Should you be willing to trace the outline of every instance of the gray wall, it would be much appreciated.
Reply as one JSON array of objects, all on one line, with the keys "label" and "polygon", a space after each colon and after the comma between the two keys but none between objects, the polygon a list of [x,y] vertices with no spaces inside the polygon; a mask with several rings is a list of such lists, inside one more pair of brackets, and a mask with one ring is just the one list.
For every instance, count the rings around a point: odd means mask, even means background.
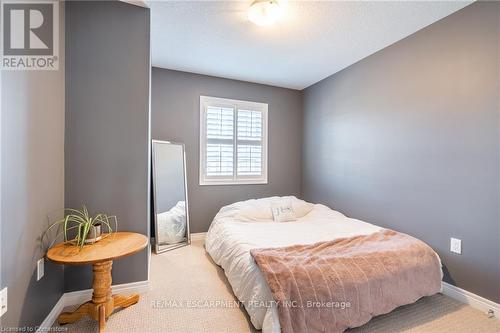
[{"label": "gray wall", "polygon": [[43,321],[63,293],[63,268],[45,261],[45,275],[40,281],[36,282],[36,261],[44,256],[40,244],[40,236],[48,225],[47,215],[62,208],[64,204],[64,35],[64,4],[60,6],[60,36],[59,71],[2,71],[1,76],[1,150],[1,222],[2,226],[1,245],[1,288],[8,286],[8,311],[1,318],[1,327],[38,326]]},{"label": "gray wall", "polygon": [[[115,1],[91,2],[69,1],[66,7],[66,48],[67,56],[66,79],[66,187],[65,198],[67,207],[78,207],[85,203],[91,212],[101,211],[117,215],[120,230],[149,234],[149,206],[148,202],[149,188],[149,84],[150,68],[149,39],[150,13],[147,9]],[[147,280],[148,252],[144,250],[138,254],[113,262],[113,284]],[[69,267],[65,271],[65,291],[89,288],[92,282],[91,267]]]},{"label": "gray wall", "polygon": [[[246,199],[275,195],[300,195],[302,122],[301,95],[299,91],[213,77],[157,68],[153,68],[152,77],[152,97],[151,124],[152,138],[180,142],[186,145],[188,193],[191,232],[202,232],[207,231],[212,219],[221,207],[227,204]],[[268,103],[269,134],[268,185],[241,185],[199,186],[199,95],[245,100]]]},{"label": "gray wall", "polygon": [[[304,90],[303,193],[307,200],[325,203],[350,216],[418,236],[438,251],[446,267],[446,281],[498,302],[500,298],[500,230],[499,202],[500,114],[499,85],[500,2],[481,3],[472,5]],[[463,255],[456,255],[449,252],[450,236],[462,239]]]}]

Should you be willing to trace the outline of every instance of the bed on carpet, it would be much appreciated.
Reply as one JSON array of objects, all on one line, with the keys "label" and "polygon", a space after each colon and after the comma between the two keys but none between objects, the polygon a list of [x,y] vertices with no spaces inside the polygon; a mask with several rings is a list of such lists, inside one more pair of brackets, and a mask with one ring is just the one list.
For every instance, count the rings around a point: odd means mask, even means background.
[{"label": "bed on carpet", "polygon": [[235,295],[243,304],[255,328],[262,329],[263,333],[294,332],[342,332],[349,328],[361,326],[375,316],[389,312],[399,306],[412,303],[424,296],[430,296],[440,291],[442,274],[439,257],[428,245],[413,237],[348,217],[323,205],[307,203],[294,197],[272,197],[240,202],[222,208],[215,218],[206,236],[205,247],[215,263],[223,268]]}]

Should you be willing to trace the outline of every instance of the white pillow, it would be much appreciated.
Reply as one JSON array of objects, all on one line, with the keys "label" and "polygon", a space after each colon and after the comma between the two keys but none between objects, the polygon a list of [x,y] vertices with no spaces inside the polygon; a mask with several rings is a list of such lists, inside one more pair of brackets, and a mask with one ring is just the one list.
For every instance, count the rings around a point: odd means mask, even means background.
[{"label": "white pillow", "polygon": [[292,196],[292,201],[291,199],[292,206],[294,210],[295,216],[297,218],[301,218],[311,212],[314,207],[314,204],[305,201]]},{"label": "white pillow", "polygon": [[295,215],[294,209],[291,202],[289,201],[284,202],[282,201],[283,202],[278,202],[271,204],[271,208],[274,222],[283,222],[296,221],[297,219]]},{"label": "white pillow", "polygon": [[219,212],[217,216],[235,219],[244,222],[273,222],[274,220],[272,210],[272,205],[276,203],[278,204],[283,203],[290,203],[294,212],[294,219],[298,219],[303,217],[309,213],[314,207],[314,205],[303,200],[298,199],[294,196],[285,196],[281,197],[276,196],[257,199],[253,199],[237,202],[227,206],[224,206]]}]

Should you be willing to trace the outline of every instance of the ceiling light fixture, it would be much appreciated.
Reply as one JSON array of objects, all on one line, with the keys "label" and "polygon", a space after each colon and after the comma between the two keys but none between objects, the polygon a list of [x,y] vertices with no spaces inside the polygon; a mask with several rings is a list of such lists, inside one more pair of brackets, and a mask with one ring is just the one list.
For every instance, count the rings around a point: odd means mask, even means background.
[{"label": "ceiling light fixture", "polygon": [[277,0],[257,0],[252,3],[249,9],[248,14],[248,19],[255,24],[261,26],[268,26],[276,23],[282,14],[282,8]]}]

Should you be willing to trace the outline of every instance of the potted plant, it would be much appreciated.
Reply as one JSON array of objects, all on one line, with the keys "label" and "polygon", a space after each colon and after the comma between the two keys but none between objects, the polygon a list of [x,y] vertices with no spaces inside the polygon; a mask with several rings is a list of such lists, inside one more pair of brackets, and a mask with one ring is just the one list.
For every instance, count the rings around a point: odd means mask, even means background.
[{"label": "potted plant", "polygon": [[[49,246],[50,248],[61,235],[63,237],[63,241],[80,247],[81,248],[86,244],[91,244],[96,242],[103,238],[108,236],[117,229],[117,221],[116,216],[110,216],[103,213],[99,213],[93,216],[90,215],[85,205],[83,205],[81,210],[68,208],[64,210],[67,214],[62,218],[57,220],[49,225],[49,226],[42,235],[42,240],[47,237],[48,238],[49,231],[56,229],[57,231],[54,239]],[[114,221],[114,229],[110,226]],[[75,235],[71,239],[68,235]]]}]

